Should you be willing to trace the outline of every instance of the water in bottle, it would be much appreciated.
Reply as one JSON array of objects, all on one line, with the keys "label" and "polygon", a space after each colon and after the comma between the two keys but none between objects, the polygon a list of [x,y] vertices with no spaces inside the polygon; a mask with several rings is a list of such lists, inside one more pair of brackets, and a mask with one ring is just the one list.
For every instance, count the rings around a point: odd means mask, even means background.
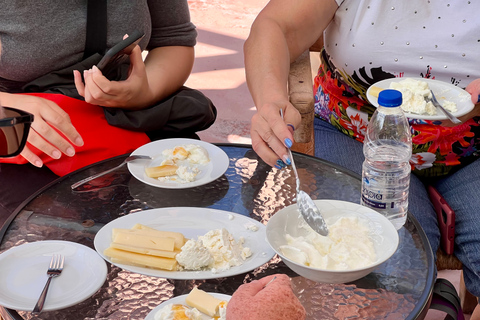
[{"label": "water in bottle", "polygon": [[373,115],[367,127],[363,148],[365,159],[362,170],[362,187],[361,204],[372,208],[383,214],[393,223],[397,230],[403,226],[406,220],[408,207],[408,197],[411,168],[409,162],[412,152],[412,139],[409,125],[404,113],[400,106],[402,102],[402,95],[400,91],[387,89],[380,92],[378,99],[379,106]]}]

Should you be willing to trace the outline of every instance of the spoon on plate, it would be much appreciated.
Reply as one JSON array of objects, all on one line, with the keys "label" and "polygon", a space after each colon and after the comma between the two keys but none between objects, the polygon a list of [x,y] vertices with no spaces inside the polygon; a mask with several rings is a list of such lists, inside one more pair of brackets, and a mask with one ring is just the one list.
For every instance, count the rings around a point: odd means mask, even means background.
[{"label": "spoon on plate", "polygon": [[[297,202],[297,206],[299,211],[302,215],[304,219],[311,228],[316,232],[323,236],[327,236],[329,232],[327,225],[323,218],[320,211],[314,202],[309,195],[300,189],[300,182],[297,170],[295,164],[293,156],[290,148],[288,148],[288,153],[291,160],[291,165],[295,176],[296,182]],[[284,110],[280,109],[280,113],[283,120],[283,111]]]},{"label": "spoon on plate", "polygon": [[153,158],[149,156],[145,155],[132,155],[128,157],[127,157],[121,164],[115,167],[91,176],[77,182],[71,185],[71,189],[73,190],[86,183],[111,172],[118,169],[124,165],[131,162],[134,163],[145,163],[151,161]]}]

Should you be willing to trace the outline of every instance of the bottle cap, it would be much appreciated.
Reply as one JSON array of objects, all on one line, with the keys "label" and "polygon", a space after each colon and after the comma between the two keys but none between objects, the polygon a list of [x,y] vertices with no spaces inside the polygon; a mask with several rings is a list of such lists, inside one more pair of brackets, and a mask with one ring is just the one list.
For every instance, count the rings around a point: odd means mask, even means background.
[{"label": "bottle cap", "polygon": [[401,105],[402,103],[402,94],[400,91],[391,89],[385,89],[387,90],[383,90],[379,93],[378,100],[378,104],[385,107],[396,107]]}]

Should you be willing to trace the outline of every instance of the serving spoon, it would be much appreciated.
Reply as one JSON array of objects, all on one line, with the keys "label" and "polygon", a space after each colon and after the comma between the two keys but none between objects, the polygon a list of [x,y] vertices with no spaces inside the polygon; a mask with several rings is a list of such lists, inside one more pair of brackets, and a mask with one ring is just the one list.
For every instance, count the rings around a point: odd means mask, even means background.
[{"label": "serving spoon", "polygon": [[132,155],[128,157],[121,163],[121,164],[115,167],[93,175],[86,178],[75,183],[71,185],[71,189],[73,190],[86,183],[111,172],[118,169],[124,165],[130,162],[135,163],[147,162],[152,160],[153,158],[149,156],[145,155]]},{"label": "serving spoon", "polygon": [[[300,189],[300,182],[298,173],[295,164],[294,160],[293,155],[290,148],[287,148],[289,157],[291,160],[291,165],[295,176],[296,182],[296,188],[297,198],[296,196],[298,210],[301,214],[307,223],[314,231],[323,236],[327,236],[329,232],[327,225],[320,211],[314,202],[309,195]],[[280,109],[280,113],[283,120],[283,111],[284,110]]]}]

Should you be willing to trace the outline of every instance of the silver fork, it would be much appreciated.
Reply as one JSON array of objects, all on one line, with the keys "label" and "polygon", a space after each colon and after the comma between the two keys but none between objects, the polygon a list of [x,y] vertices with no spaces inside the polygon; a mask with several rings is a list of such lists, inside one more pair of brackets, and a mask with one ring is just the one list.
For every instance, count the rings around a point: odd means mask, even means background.
[{"label": "silver fork", "polygon": [[48,289],[52,278],[54,278],[60,275],[63,269],[64,264],[64,260],[65,260],[63,255],[56,255],[54,254],[50,262],[47,272],[48,279],[42,292],[33,310],[33,313],[36,314],[40,313],[42,311],[45,301]]}]

